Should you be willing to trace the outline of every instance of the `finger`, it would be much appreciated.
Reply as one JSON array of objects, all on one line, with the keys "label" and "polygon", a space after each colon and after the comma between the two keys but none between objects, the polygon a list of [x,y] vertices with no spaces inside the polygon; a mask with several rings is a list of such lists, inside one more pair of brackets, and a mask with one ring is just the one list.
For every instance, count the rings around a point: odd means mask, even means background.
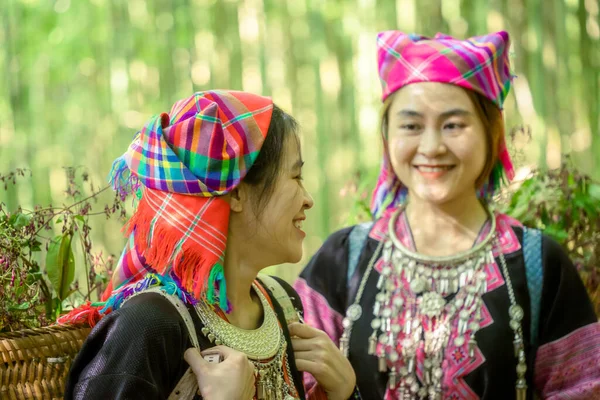
[{"label": "finger", "polygon": [[323,374],[327,368],[324,364],[309,360],[300,358],[296,358],[296,366],[298,370],[302,372],[306,372],[312,374],[315,378]]},{"label": "finger", "polygon": [[319,347],[318,342],[315,338],[309,339],[292,338],[291,341],[292,346],[294,351],[297,352],[306,351],[310,351],[315,349]]},{"label": "finger", "polygon": [[309,361],[321,364],[330,364],[330,359],[327,355],[327,353],[320,350],[312,350],[309,351],[294,352],[294,356],[296,360],[302,360]]},{"label": "finger", "polygon": [[309,325],[298,323],[293,323],[287,326],[291,337],[296,336],[303,339],[309,339],[318,336],[322,334],[326,335],[324,332],[309,326]]},{"label": "finger", "polygon": [[202,368],[206,366],[208,362],[204,360],[198,349],[194,348],[190,348],[185,351],[184,356],[185,361],[188,363],[196,375],[201,375]]}]

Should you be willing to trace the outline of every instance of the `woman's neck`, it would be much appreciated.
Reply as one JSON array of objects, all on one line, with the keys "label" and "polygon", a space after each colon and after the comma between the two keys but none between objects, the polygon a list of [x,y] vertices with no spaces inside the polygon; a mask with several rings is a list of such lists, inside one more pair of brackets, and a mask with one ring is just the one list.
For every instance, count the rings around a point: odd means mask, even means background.
[{"label": "woman's neck", "polygon": [[474,192],[473,196],[465,196],[443,204],[434,204],[411,196],[406,209],[407,217],[412,233],[416,248],[419,253],[432,256],[448,256],[471,248],[488,216],[484,207]]},{"label": "woman's neck", "polygon": [[261,325],[263,317],[263,310],[261,301],[252,288],[252,284],[256,278],[259,268],[244,261],[242,257],[236,252],[235,243],[228,242],[224,266],[225,279],[227,286],[227,295],[231,308],[231,312],[226,316],[231,324],[244,329],[255,329]]}]

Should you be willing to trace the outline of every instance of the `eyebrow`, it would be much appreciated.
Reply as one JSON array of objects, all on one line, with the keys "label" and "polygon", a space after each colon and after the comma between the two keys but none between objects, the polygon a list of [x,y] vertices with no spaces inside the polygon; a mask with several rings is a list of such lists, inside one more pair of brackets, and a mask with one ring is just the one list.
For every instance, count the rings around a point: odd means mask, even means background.
[{"label": "eyebrow", "polygon": [[[464,109],[459,108],[455,108],[444,112],[440,114],[440,117],[447,118],[453,116],[468,116],[473,114],[471,112]],[[423,114],[413,110],[406,109],[398,112],[397,115],[401,117],[423,117]]]}]

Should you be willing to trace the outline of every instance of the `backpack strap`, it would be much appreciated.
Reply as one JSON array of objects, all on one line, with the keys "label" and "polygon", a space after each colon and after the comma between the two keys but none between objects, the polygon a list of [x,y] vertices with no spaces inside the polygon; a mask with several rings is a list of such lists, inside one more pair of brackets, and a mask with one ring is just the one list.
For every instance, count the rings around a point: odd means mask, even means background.
[{"label": "backpack strap", "polygon": [[348,286],[356,270],[360,256],[365,245],[369,233],[374,223],[371,221],[354,226],[350,232],[349,237],[349,250],[348,257],[347,280]]},{"label": "backpack strap", "polygon": [[261,273],[259,273],[257,277],[262,284],[267,287],[272,294],[275,300],[281,307],[288,325],[294,322],[299,322],[300,320],[297,310],[296,310],[288,293],[276,279],[268,275]]},{"label": "backpack strap", "polygon": [[542,252],[542,235],[541,230],[523,227],[523,252],[527,284],[530,298],[531,321],[530,338],[532,346],[537,347],[538,341],[541,300],[543,281]]}]

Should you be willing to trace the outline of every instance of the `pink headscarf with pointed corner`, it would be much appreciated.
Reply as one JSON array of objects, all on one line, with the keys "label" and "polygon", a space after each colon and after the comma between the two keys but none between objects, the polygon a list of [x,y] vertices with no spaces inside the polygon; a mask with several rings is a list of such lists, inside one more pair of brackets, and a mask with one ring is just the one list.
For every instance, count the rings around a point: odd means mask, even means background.
[{"label": "pink headscarf with pointed corner", "polygon": [[[382,86],[382,101],[386,100],[391,94],[409,84],[423,82],[437,82],[451,84],[479,93],[491,101],[501,110],[510,88],[513,76],[510,71],[509,55],[510,39],[508,33],[504,31],[462,40],[438,33],[434,38],[394,31],[385,31],[377,35],[379,73]],[[403,200],[405,189],[392,169],[387,153],[385,150],[380,173],[372,198],[371,211],[374,217],[378,217],[386,209],[398,206]],[[514,170],[506,145],[504,136],[499,140],[498,161],[493,169],[489,180],[481,190],[480,196],[490,196],[499,187],[504,179],[513,180]]]}]

